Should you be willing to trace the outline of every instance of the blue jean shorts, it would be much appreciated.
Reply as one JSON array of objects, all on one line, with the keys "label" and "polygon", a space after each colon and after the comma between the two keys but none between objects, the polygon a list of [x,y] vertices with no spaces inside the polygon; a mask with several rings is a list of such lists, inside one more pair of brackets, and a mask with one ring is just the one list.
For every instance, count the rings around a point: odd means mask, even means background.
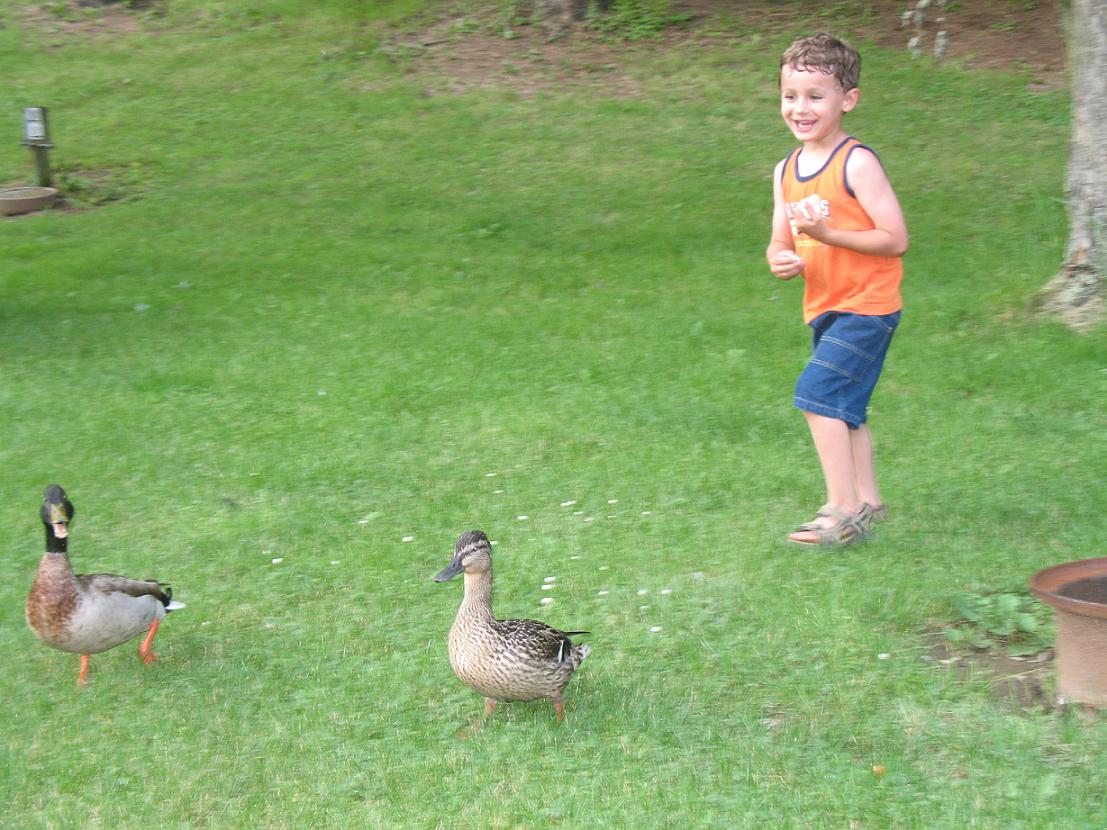
[{"label": "blue jean shorts", "polygon": [[882,369],[889,345],[900,320],[901,312],[881,316],[829,311],[809,322],[813,332],[813,355],[797,381],[794,402],[796,407],[802,410],[845,421],[850,429],[856,429],[866,422],[868,404]]}]

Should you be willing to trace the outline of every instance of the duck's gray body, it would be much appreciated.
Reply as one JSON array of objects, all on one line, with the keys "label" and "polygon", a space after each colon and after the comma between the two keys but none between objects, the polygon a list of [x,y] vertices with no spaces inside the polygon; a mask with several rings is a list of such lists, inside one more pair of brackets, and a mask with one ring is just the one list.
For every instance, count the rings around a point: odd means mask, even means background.
[{"label": "duck's gray body", "polygon": [[76,575],[73,571],[66,553],[47,553],[43,556],[27,600],[26,616],[29,627],[40,640],[62,651],[84,654],[99,653],[115,647],[148,630],[152,622],[164,619],[171,600],[158,582],[134,580],[111,574]]}]

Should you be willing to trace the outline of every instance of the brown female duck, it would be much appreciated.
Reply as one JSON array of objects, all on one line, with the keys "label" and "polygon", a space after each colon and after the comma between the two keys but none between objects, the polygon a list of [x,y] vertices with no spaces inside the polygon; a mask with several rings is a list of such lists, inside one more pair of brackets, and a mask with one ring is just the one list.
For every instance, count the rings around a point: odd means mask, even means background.
[{"label": "brown female duck", "polygon": [[67,553],[69,527],[74,515],[74,508],[63,489],[55,484],[47,487],[40,513],[46,532],[46,551],[41,560],[26,603],[26,617],[29,627],[40,640],[60,650],[80,654],[79,685],[86,682],[91,654],[108,650],[129,640],[146,629],[147,633],[139,648],[140,658],[147,664],[158,658],[150,647],[160,622],[170,611],[185,607],[183,603],[172,601],[171,587],[155,581],[140,581],[110,574],[76,575],[72,569]]},{"label": "brown female duck", "polygon": [[450,565],[434,577],[435,582],[444,582],[464,572],[464,596],[448,637],[449,658],[455,674],[466,684],[485,697],[486,705],[481,722],[488,717],[499,702],[532,700],[546,698],[552,700],[558,723],[564,718],[563,690],[590,650],[589,645],[574,645],[569,636],[589,633],[585,631],[563,632],[538,621],[526,619],[496,620],[492,610],[492,564],[491,545],[486,535],[478,529],[463,534],[458,538]]}]

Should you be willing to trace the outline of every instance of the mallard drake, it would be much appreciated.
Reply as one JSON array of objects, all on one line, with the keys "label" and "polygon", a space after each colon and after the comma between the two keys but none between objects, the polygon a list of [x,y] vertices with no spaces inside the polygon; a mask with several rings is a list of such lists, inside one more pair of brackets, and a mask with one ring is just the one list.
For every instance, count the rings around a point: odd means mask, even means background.
[{"label": "mallard drake", "polygon": [[155,581],[139,581],[111,574],[76,575],[72,569],[67,552],[69,529],[75,510],[61,486],[54,484],[46,488],[40,515],[46,531],[46,551],[41,560],[26,603],[26,617],[29,627],[40,640],[60,650],[80,654],[79,685],[86,682],[91,654],[106,651],[148,630],[138,650],[141,658],[147,665],[158,658],[150,647],[160,623],[170,611],[185,607],[183,603],[173,601],[171,587]]},{"label": "mallard drake", "polygon": [[558,723],[564,719],[563,689],[590,651],[589,645],[574,645],[569,636],[590,633],[586,631],[560,631],[538,621],[527,619],[496,620],[492,608],[492,549],[487,536],[480,529],[463,533],[457,540],[450,564],[433,578],[437,582],[445,582],[464,572],[464,596],[448,637],[448,649],[451,666],[460,680],[485,697],[486,704],[481,723],[489,716],[498,703],[506,701],[528,701],[543,698],[552,700]]}]

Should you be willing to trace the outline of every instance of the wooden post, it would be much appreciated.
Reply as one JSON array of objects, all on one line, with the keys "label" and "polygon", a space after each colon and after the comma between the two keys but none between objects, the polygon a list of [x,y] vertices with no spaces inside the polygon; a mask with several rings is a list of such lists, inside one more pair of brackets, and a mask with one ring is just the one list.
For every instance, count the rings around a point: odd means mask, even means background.
[{"label": "wooden post", "polygon": [[31,148],[35,159],[37,182],[38,186],[43,187],[52,187],[52,176],[48,157],[49,149],[47,146],[35,145]]},{"label": "wooden post", "polygon": [[29,107],[24,109],[24,139],[23,144],[31,149],[35,161],[37,182],[40,187],[52,187],[52,177],[48,157],[49,149],[53,146],[50,142],[47,119],[47,109],[43,107]]}]

